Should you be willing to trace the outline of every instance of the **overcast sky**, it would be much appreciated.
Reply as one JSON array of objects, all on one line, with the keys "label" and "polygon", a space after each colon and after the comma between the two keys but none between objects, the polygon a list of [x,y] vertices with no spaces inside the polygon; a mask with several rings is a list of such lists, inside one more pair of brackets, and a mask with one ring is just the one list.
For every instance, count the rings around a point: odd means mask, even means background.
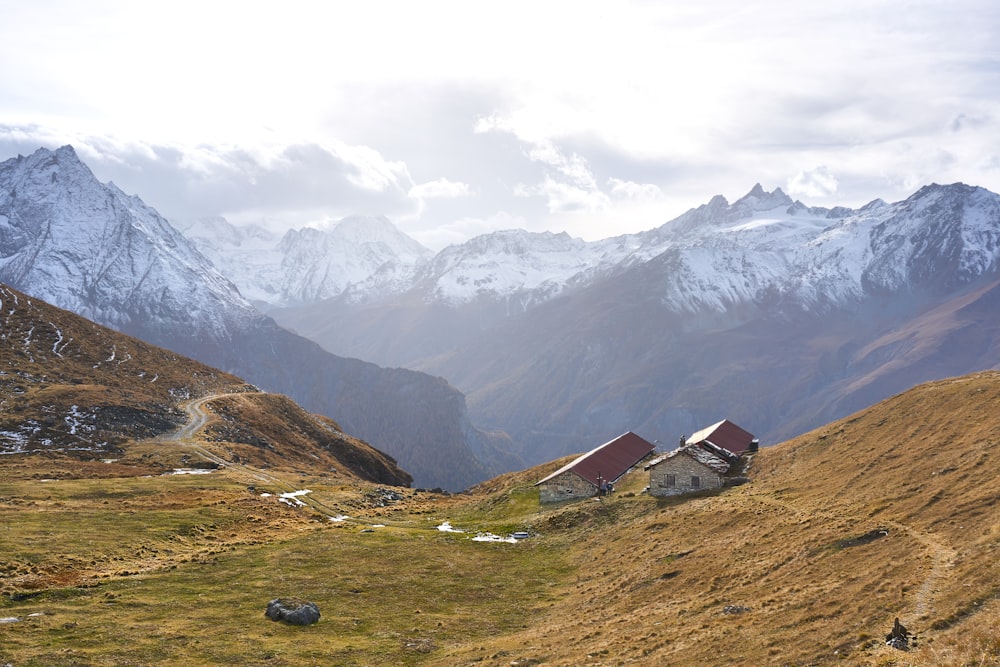
[{"label": "overcast sky", "polygon": [[778,187],[808,204],[859,206],[877,197],[896,202],[926,183],[966,182],[1000,192],[1000,4],[996,0],[779,2],[708,0],[676,2],[417,1],[339,2],[0,0],[0,160],[70,143],[98,177],[140,197],[173,221],[212,215],[285,227],[326,224],[351,214],[384,215],[408,233],[434,249],[498,228],[563,231],[589,240],[653,228],[720,193],[733,202],[759,181],[768,191]]}]

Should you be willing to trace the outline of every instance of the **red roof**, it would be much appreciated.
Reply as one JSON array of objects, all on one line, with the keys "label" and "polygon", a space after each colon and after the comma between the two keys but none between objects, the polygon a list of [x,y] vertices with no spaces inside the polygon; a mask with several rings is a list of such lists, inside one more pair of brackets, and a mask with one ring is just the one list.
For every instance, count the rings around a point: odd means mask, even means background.
[{"label": "red roof", "polygon": [[598,487],[601,482],[614,482],[643,458],[655,449],[654,445],[634,433],[629,431],[579,457],[536,483],[536,486],[548,481],[569,470]]},{"label": "red roof", "polygon": [[750,433],[728,420],[723,420],[693,434],[685,440],[687,444],[699,444],[707,441],[716,446],[727,450],[738,456],[743,454],[750,446],[755,437]]}]

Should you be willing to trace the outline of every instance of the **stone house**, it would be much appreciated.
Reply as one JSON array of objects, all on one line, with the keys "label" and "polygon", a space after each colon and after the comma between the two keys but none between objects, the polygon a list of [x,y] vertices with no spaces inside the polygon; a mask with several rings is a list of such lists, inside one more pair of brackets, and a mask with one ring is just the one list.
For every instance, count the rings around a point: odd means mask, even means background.
[{"label": "stone house", "polygon": [[556,502],[591,497],[598,494],[602,486],[614,483],[630,469],[655,450],[655,446],[634,433],[630,431],[580,456],[535,484],[539,489],[539,499],[541,503]]}]

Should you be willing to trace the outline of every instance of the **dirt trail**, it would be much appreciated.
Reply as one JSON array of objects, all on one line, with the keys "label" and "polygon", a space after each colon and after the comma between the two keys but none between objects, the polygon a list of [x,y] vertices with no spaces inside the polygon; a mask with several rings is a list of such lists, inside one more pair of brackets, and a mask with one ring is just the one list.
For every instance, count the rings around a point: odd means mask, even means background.
[{"label": "dirt trail", "polygon": [[913,613],[914,617],[921,618],[930,614],[933,610],[939,582],[949,576],[949,570],[953,567],[957,554],[957,550],[941,542],[925,532],[920,531],[895,521],[887,521],[885,525],[904,531],[920,543],[930,554],[933,560],[933,564],[930,572],[917,591]]},{"label": "dirt trail", "polygon": [[[916,592],[911,613],[913,618],[924,618],[932,612],[941,581],[947,578],[957,556],[957,550],[938,540],[926,532],[919,530],[900,522],[891,520],[880,520],[880,524],[908,535],[918,542],[929,554],[933,563],[930,571]],[[798,507],[792,502],[767,495],[752,493],[748,494],[755,499],[792,512],[803,517],[817,516],[835,520],[851,520],[862,523],[873,520],[868,516],[854,516],[841,513],[830,513],[818,512],[812,509],[806,510]]]}]

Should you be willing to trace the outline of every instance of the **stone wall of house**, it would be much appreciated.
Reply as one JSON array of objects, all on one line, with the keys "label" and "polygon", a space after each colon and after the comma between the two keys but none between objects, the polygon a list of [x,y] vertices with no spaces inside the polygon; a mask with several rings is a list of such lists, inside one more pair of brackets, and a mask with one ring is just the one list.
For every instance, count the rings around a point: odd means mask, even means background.
[{"label": "stone wall of house", "polygon": [[[663,460],[650,468],[649,494],[656,496],[666,496],[682,494],[700,490],[720,488],[724,483],[723,476],[687,455],[680,454]],[[692,484],[693,477],[697,477],[700,483],[697,487]]]},{"label": "stone wall of house", "polygon": [[541,503],[558,502],[568,500],[591,497],[597,494],[597,487],[593,484],[571,471],[567,471],[544,483],[539,485],[539,499]]}]

